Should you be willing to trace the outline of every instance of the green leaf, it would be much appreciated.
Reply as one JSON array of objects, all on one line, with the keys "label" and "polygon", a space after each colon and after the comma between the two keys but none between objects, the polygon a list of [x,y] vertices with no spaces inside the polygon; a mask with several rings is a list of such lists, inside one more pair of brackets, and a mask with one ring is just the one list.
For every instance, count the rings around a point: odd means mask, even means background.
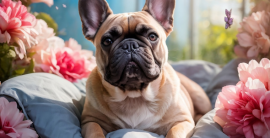
[{"label": "green leaf", "polygon": [[10,46],[8,44],[4,43],[3,46],[4,51],[5,50],[9,50],[10,48]]},{"label": "green leaf", "polygon": [[37,53],[35,52],[28,52],[27,55],[27,57],[31,58]]},{"label": "green leaf", "polygon": [[8,57],[13,58],[17,57],[16,56],[16,54],[14,50],[9,49],[9,52]]},{"label": "green leaf", "polygon": [[7,74],[10,69],[9,68],[12,63],[12,59],[6,57],[2,57],[0,60],[0,67],[2,71],[6,74]]},{"label": "green leaf", "polygon": [[0,81],[3,82],[11,77],[13,72],[15,72],[12,69],[13,61],[16,56],[16,54],[13,46],[11,46],[5,43],[1,43],[0,46]]},{"label": "green leaf", "polygon": [[23,68],[15,70],[16,75],[23,75],[25,72],[25,68]]},{"label": "green leaf", "polygon": [[35,63],[33,59],[31,59],[30,63],[27,70],[27,73],[34,73],[34,71]]},{"label": "green leaf", "polygon": [[47,23],[48,27],[53,28],[55,33],[57,34],[58,29],[58,25],[57,24],[52,17],[48,14],[41,12],[42,13],[38,13],[36,16],[37,19],[41,19],[45,21]]}]

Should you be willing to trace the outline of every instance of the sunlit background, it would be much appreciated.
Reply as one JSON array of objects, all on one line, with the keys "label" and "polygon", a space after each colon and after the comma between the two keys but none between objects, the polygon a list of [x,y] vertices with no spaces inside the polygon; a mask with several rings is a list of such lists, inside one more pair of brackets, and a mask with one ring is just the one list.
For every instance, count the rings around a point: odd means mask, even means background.
[{"label": "sunlit background", "polygon": [[[175,62],[190,59],[196,59],[208,61],[221,65],[225,64],[234,58],[233,47],[236,39],[237,29],[242,18],[249,13],[252,5],[248,0],[176,0],[176,8],[174,18],[174,30],[169,37],[167,41],[169,52],[169,62]],[[50,14],[52,18],[56,21],[58,29],[57,35],[66,40],[70,38],[75,38],[83,47],[83,48],[95,51],[93,44],[85,39],[82,33],[80,18],[78,12],[78,0],[54,0],[55,4],[51,7],[41,3],[35,4],[31,6],[33,12],[44,12]],[[106,0],[115,14],[119,13],[128,12],[140,11],[145,3],[145,0]],[[225,9],[232,9],[232,16],[234,19],[234,23],[230,29],[226,30],[224,21],[225,13]]]}]

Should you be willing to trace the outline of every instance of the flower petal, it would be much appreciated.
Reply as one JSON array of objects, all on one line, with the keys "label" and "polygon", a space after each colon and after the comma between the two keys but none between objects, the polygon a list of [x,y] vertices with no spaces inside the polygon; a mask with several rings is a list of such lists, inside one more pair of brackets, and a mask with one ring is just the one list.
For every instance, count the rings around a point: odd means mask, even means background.
[{"label": "flower petal", "polygon": [[2,31],[5,31],[8,25],[9,18],[8,17],[8,16],[4,11],[0,10],[0,27]]},{"label": "flower petal", "polygon": [[33,130],[29,128],[22,128],[17,130],[19,134],[20,132],[21,134],[21,138],[38,138],[38,136],[36,132],[36,131]]},{"label": "flower petal", "polygon": [[263,82],[268,82],[269,80],[268,75],[265,74],[268,74],[264,67],[257,67],[251,71],[251,74],[253,74],[254,78],[258,79],[262,82],[265,83]]},{"label": "flower petal", "polygon": [[256,118],[261,119],[261,111],[258,109],[254,109],[252,112],[252,113]]},{"label": "flower petal", "polygon": [[265,66],[270,64],[270,60],[266,58],[263,58],[260,62],[260,63],[264,68]]},{"label": "flower petal", "polygon": [[255,43],[252,37],[253,36],[251,36],[247,33],[241,33],[237,34],[237,37],[240,45],[244,47],[250,47],[255,45]]},{"label": "flower petal", "polygon": [[255,46],[253,46],[250,48],[249,49],[247,53],[247,57],[250,58],[256,58],[257,57],[259,53],[259,49]]},{"label": "flower petal", "polygon": [[266,131],[268,132],[264,134],[262,138],[270,138],[270,131]]},{"label": "flower petal", "polygon": [[263,123],[259,121],[258,121],[253,124],[253,128],[255,135],[259,136],[260,137],[266,134],[267,133],[267,129],[264,124],[265,123]]},{"label": "flower petal", "polygon": [[254,133],[252,126],[248,125],[248,126],[243,127],[243,131],[245,135],[246,138],[255,138],[253,131]]},{"label": "flower petal", "polygon": [[6,98],[0,97],[0,114],[2,110],[6,105],[10,104],[9,103],[8,100]]},{"label": "flower petal", "polygon": [[21,25],[21,20],[17,18],[12,18],[9,22],[7,28],[7,30],[14,29],[21,27],[22,23]]},{"label": "flower petal", "polygon": [[24,120],[26,121],[21,121],[18,125],[14,126],[16,128],[14,129],[26,128],[30,127],[30,126],[33,122],[29,120]]}]

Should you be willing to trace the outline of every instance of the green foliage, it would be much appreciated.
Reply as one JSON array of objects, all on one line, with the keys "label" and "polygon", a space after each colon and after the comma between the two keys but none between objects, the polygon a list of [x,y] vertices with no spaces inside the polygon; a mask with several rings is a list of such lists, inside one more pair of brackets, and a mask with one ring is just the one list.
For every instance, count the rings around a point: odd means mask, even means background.
[{"label": "green foliage", "polygon": [[[32,57],[33,53],[31,56],[29,53],[28,58],[28,59],[17,59],[15,51],[13,46],[8,46],[10,45],[4,43],[0,44],[0,81],[3,82],[10,78],[25,74],[32,73],[34,72],[34,62],[31,57]],[[29,59],[29,61],[27,60]]]},{"label": "green foliage", "polygon": [[0,44],[0,81],[2,82],[6,80],[12,76],[12,62],[16,55],[13,47],[11,47],[6,44]]},{"label": "green foliage", "polygon": [[177,39],[177,34],[176,32],[172,32],[170,36],[167,41],[168,51],[169,55],[168,56],[169,61],[178,62],[176,61],[187,59],[188,57],[188,47],[181,46],[181,45]]},{"label": "green foliage", "polygon": [[235,58],[235,55],[233,49],[234,46],[237,33],[237,29],[233,28],[225,29],[224,26],[214,25],[209,25],[211,26],[206,29],[204,29],[200,30],[199,50],[197,54],[198,55],[198,59],[204,60],[215,63],[221,65],[223,65],[227,63],[234,58]]},{"label": "green foliage", "polygon": [[[195,54],[195,59],[203,60],[211,62],[216,64],[223,65],[224,65],[234,58],[235,58],[235,55],[233,49],[235,42],[237,33],[237,29],[235,28],[230,28],[226,30],[224,26],[216,25],[211,25],[207,28],[201,29],[199,31],[199,44],[197,49],[198,50],[194,52]],[[187,46],[179,44],[179,42],[177,39],[177,33],[173,32],[167,42],[167,44],[169,52],[169,61],[177,61],[189,59],[190,50],[188,44]]]},{"label": "green foliage", "polygon": [[45,21],[47,23],[48,27],[53,28],[55,33],[57,34],[58,32],[57,33],[58,29],[58,25],[57,24],[54,20],[49,14],[41,12],[42,13],[35,13],[37,19],[41,19]]}]

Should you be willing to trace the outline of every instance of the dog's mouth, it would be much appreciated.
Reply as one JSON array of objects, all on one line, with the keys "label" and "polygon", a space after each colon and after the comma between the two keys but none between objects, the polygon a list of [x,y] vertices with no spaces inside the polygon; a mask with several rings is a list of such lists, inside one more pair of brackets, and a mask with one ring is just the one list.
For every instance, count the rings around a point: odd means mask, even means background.
[{"label": "dog's mouth", "polygon": [[[112,79],[108,79],[107,77],[107,81],[113,85],[116,86],[125,91],[125,90],[130,91],[141,91],[145,88],[146,88],[149,82],[150,82],[149,78],[147,78],[143,71],[143,69],[139,64],[132,60],[128,61],[125,67],[122,71],[120,70],[117,71],[121,72],[123,73],[119,74],[120,76],[119,80],[115,82],[111,82]],[[106,75],[105,78],[106,80]]]},{"label": "dog's mouth", "polygon": [[132,61],[128,62],[128,63],[126,67],[126,71],[125,74],[126,72],[126,77],[131,78],[129,79],[136,78],[138,77],[139,69],[138,65],[133,61]]},{"label": "dog's mouth", "polygon": [[124,90],[131,90],[129,91],[136,90],[141,90],[145,87],[145,83],[142,78],[144,75],[142,69],[135,61],[132,60],[128,62],[121,76],[121,78],[119,82],[118,83],[118,87]]}]

